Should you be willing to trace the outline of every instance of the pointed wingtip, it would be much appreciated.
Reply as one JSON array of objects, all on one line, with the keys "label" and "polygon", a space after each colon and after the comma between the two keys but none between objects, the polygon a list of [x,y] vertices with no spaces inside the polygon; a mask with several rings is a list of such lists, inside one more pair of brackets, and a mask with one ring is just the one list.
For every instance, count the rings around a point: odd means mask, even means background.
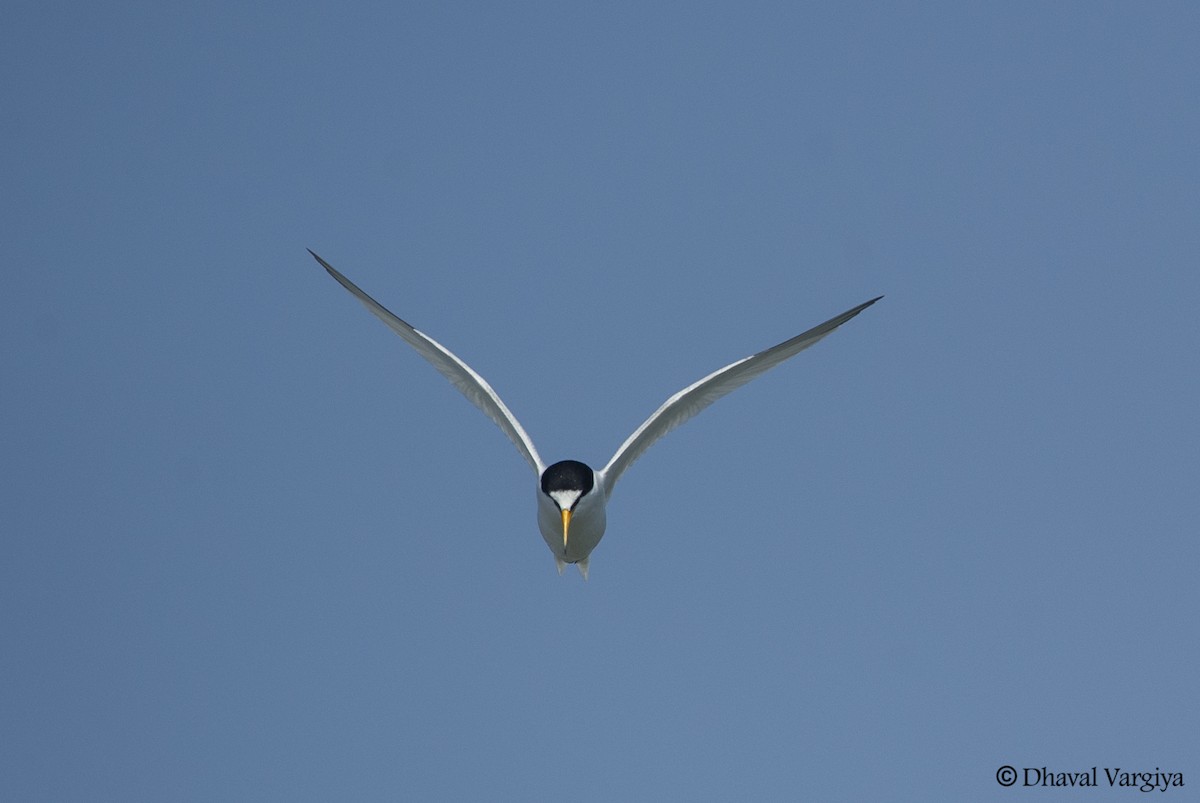
[{"label": "pointed wingtip", "polygon": [[566,565],[565,561],[559,559],[556,555],[555,560],[556,566],[559,576],[563,575]]},{"label": "pointed wingtip", "polygon": [[327,270],[332,271],[332,267],[324,260],[314,251],[310,248],[306,248],[309,254],[321,265]]},{"label": "pointed wingtip", "polygon": [[357,296],[362,291],[354,292],[358,289],[354,285],[314,251],[309,248],[305,248],[310,254],[332,277]]},{"label": "pointed wingtip", "polygon": [[836,322],[836,325],[832,328],[836,328],[868,308],[884,297],[882,294],[865,302],[853,308],[842,315],[832,320],[830,323]]},{"label": "pointed wingtip", "polygon": [[585,582],[588,580],[589,572],[589,564],[590,556],[589,558],[585,558],[579,561],[576,565]]}]

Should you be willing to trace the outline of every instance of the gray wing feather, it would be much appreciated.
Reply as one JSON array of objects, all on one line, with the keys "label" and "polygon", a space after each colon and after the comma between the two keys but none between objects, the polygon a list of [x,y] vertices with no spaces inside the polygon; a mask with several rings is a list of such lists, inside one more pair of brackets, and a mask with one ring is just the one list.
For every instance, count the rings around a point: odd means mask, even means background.
[{"label": "gray wing feather", "polygon": [[363,305],[410,345],[414,350],[428,361],[468,399],[500,427],[539,476],[545,467],[532,441],[519,422],[488,383],[464,362],[432,338],[416,329],[385,308],[310,249],[310,253],[332,277],[359,300]]},{"label": "gray wing feather", "polygon": [[726,366],[694,383],[672,396],[661,406],[624,442],[601,472],[606,489],[610,492],[623,472],[634,462],[656,441],[703,410],[717,400],[812,345],[879,300],[880,296],[857,306],[819,325],[775,346]]}]

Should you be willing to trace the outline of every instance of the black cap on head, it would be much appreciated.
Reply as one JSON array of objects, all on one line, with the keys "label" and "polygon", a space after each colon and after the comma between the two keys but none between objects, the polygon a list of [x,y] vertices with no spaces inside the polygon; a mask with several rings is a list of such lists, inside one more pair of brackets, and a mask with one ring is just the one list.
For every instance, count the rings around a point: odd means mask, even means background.
[{"label": "black cap on head", "polygon": [[594,471],[584,463],[573,460],[564,460],[547,467],[541,477],[541,490],[547,494],[553,491],[567,491],[572,490],[587,494],[594,487]]}]

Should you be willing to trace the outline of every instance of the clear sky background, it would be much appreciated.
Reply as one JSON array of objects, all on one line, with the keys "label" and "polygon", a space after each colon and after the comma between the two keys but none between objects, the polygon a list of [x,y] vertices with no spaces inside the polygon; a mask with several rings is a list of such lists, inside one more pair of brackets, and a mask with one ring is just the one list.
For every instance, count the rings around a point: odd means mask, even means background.
[{"label": "clear sky background", "polygon": [[[397,799],[958,800],[1076,799],[1070,792],[998,787],[998,766],[1184,772],[1177,800],[1200,789],[1199,554],[1200,12],[1194,3],[799,4],[795,3],[14,3],[0,24],[0,202],[5,266],[0,302],[0,795],[5,800],[393,800]],[[725,399],[659,443],[621,480],[589,580],[558,574],[535,526],[534,477],[503,434],[314,264],[308,246],[490,379],[550,461],[571,457],[599,465],[665,397],[717,367],[784,339],[880,293],[887,298],[809,351]],[[1127,799],[1131,791],[1102,788],[1087,799]]]}]

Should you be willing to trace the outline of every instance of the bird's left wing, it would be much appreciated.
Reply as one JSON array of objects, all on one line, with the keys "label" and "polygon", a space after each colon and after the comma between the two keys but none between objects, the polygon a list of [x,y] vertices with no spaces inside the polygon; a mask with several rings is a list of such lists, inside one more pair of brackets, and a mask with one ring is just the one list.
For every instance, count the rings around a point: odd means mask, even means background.
[{"label": "bird's left wing", "polygon": [[815,327],[775,346],[726,366],[696,382],[672,396],[657,410],[625,441],[600,473],[605,488],[610,492],[623,472],[655,442],[673,429],[697,414],[717,400],[810,346],[879,300],[881,296],[857,306]]},{"label": "bird's left wing", "polygon": [[545,467],[532,441],[519,422],[488,383],[464,362],[443,346],[392,313],[363,291],[309,248],[309,253],[325,268],[327,272],[441,373],[469,400],[493,420],[515,445],[520,453],[540,476]]}]

